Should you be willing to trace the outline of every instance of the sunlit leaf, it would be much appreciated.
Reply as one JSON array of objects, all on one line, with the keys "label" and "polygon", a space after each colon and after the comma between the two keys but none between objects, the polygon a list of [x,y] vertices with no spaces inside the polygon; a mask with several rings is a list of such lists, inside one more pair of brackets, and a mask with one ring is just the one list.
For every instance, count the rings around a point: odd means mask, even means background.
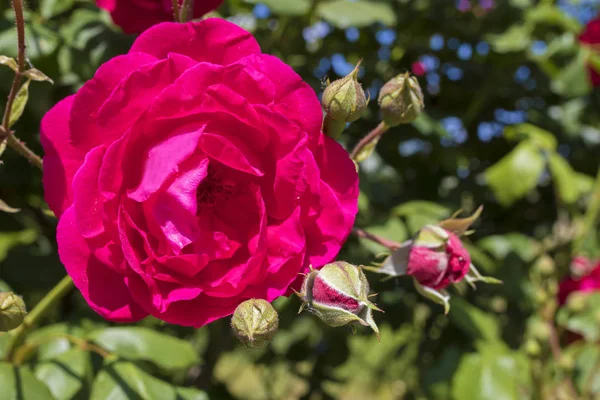
[{"label": "sunlit leaf", "polygon": [[17,367],[5,362],[0,362],[0,397],[4,400],[40,400],[53,399],[52,394],[44,384],[37,380],[27,366]]},{"label": "sunlit leaf", "polygon": [[386,3],[375,1],[370,1],[332,0],[334,1],[320,2],[317,8],[317,14],[328,22],[337,27],[344,29],[351,26],[360,27],[368,26],[377,23],[381,23],[385,25],[392,26],[396,23],[396,17],[394,12],[390,5]]},{"label": "sunlit leaf", "polygon": [[307,14],[310,9],[311,5],[311,0],[243,0],[253,4],[260,3],[264,4],[269,7],[272,12],[277,15],[298,16]]},{"label": "sunlit leaf", "polygon": [[29,89],[30,80],[26,80],[19,89],[13,103],[9,119],[9,127],[11,127],[19,120],[23,113],[29,97]]},{"label": "sunlit leaf", "polygon": [[532,189],[536,187],[539,179],[545,168],[545,161],[539,150],[534,145],[527,141],[522,142],[506,156],[489,168],[484,172],[487,182],[490,186],[499,202],[505,206],[510,206],[516,201],[527,195]]},{"label": "sunlit leaf", "polygon": [[5,55],[0,55],[0,65],[5,65],[12,69],[12,70],[16,72],[18,69],[18,65],[15,59],[11,57],[3,56]]},{"label": "sunlit leaf", "polygon": [[135,360],[144,360],[149,361],[168,371],[173,371],[182,370],[190,367],[199,361],[198,356],[189,342],[161,333],[142,327],[117,327],[103,329],[95,331],[90,334],[90,339],[106,350],[117,354],[125,358]]},{"label": "sunlit leaf", "polygon": [[549,154],[548,162],[549,168],[559,196],[562,201],[566,204],[571,204],[578,200],[581,194],[576,174],[567,161],[563,157],[556,153]]},{"label": "sunlit leaf", "polygon": [[20,209],[11,207],[2,200],[0,198],[0,211],[8,213],[16,213],[20,211]]},{"label": "sunlit leaf", "polygon": [[49,77],[39,70],[35,68],[32,68],[27,70],[21,74],[31,80],[38,81],[47,81],[51,83],[53,83],[52,79],[49,78]]},{"label": "sunlit leaf", "polygon": [[89,352],[76,348],[74,348],[52,359],[40,363],[35,366],[35,375],[39,381],[45,383],[56,400],[70,400],[80,392],[87,383],[88,377],[92,367]]}]

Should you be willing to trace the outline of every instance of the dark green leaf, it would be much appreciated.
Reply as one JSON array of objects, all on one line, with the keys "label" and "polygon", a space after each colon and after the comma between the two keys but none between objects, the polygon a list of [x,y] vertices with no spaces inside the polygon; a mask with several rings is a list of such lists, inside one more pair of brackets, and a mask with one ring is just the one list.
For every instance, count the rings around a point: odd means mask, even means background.
[{"label": "dark green leaf", "polygon": [[358,27],[368,26],[378,22],[392,27],[396,22],[396,17],[394,12],[390,5],[386,3],[374,1],[368,1],[332,0],[334,1],[321,2],[317,7],[317,14],[328,22],[337,27],[343,29],[353,26]]},{"label": "dark green leaf", "polygon": [[54,398],[46,386],[35,378],[35,377],[27,367],[16,367],[8,363],[0,362],[0,391],[2,400],[53,400]]},{"label": "dark green leaf", "polygon": [[90,400],[130,400],[134,399],[153,400],[177,400],[177,394],[174,387],[149,375],[134,364],[127,361],[114,361],[109,361],[98,374],[93,384]]},{"label": "dark green leaf", "polygon": [[28,100],[29,94],[29,89],[30,80],[26,80],[19,89],[13,103],[9,119],[9,127],[11,127],[19,120],[22,115]]},{"label": "dark green leaf", "polygon": [[40,6],[40,11],[43,17],[47,19],[53,18],[53,17],[71,9],[76,0],[42,0]]},{"label": "dark green leaf", "polygon": [[76,396],[84,387],[87,384],[88,376],[91,371],[90,353],[77,348],[72,349],[59,355],[53,359],[41,362],[35,366],[35,375],[38,380],[46,384],[56,400],[69,400]]},{"label": "dark green leaf", "polygon": [[545,162],[543,157],[537,147],[528,141],[523,141],[514,150],[484,172],[487,181],[500,203],[505,206],[510,206],[516,201],[527,195],[537,184],[539,179],[545,168]]},{"label": "dark green leaf", "polygon": [[121,328],[108,328],[95,331],[90,334],[90,339],[108,351],[115,353],[125,358],[135,360],[145,360],[151,362],[165,370],[170,371],[182,370],[190,367],[198,362],[199,358],[190,343],[146,328],[138,327],[125,327]]}]

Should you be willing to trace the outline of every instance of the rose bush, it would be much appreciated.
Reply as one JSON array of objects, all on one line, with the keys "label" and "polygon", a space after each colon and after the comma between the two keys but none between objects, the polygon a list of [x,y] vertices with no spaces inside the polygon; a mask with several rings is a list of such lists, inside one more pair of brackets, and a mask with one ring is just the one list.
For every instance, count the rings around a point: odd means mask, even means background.
[{"label": "rose bush", "polygon": [[[600,44],[600,17],[596,17],[587,24],[582,32],[579,37],[579,41],[585,45],[592,47],[594,51],[597,51],[598,47]],[[600,86],[600,75],[592,65],[588,65],[588,74],[591,82],[594,87]]]},{"label": "rose bush", "polygon": [[565,304],[570,294],[576,292],[586,293],[600,290],[600,262],[596,261],[591,261],[583,257],[575,257],[571,264],[571,275],[563,279],[559,284],[558,297],[559,304]]},{"label": "rose bush", "polygon": [[357,212],[358,179],[354,164],[341,146],[321,133],[322,111],[315,92],[288,66],[275,57],[263,54],[252,35],[224,20],[210,19],[195,23],[163,23],[150,28],[137,39],[128,54],[110,59],[76,94],[61,101],[42,120],[41,137],[45,152],[43,177],[46,201],[60,219],[57,236],[60,259],[90,306],[105,318],[116,321],[135,321],[150,314],[167,322],[197,327],[232,313],[238,304],[249,298],[272,300],[288,292],[290,285],[312,266],[319,268],[334,258],[350,232]]},{"label": "rose bush", "polygon": [[[164,22],[174,21],[172,0],[96,0],[96,4],[101,8],[109,11],[114,23],[122,28],[125,33],[140,33],[152,26]],[[205,14],[219,7],[223,0],[195,0],[193,7],[193,18],[200,18]],[[178,0],[180,5],[184,0]]]}]

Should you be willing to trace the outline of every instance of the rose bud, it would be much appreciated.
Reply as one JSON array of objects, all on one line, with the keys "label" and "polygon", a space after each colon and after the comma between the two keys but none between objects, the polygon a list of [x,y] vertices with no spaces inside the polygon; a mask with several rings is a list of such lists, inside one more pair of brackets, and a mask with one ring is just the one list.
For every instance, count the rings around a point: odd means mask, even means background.
[{"label": "rose bud", "polygon": [[386,83],[380,91],[378,101],[383,114],[383,119],[386,125],[391,127],[412,122],[420,115],[424,108],[424,100],[422,92],[417,79],[408,73],[404,73],[397,76]]},{"label": "rose bud", "polygon": [[412,276],[424,286],[436,289],[443,289],[453,283],[461,281],[469,271],[471,262],[469,254],[463,246],[458,236],[435,225],[427,225],[420,230],[410,250],[407,268],[407,274]]},{"label": "rose bud", "polygon": [[302,286],[302,292],[297,294],[304,303],[300,311],[306,306],[308,310],[316,315],[328,325],[334,327],[342,326],[351,323],[358,323],[365,326],[370,326],[379,336],[379,330],[372,317],[372,310],[382,311],[376,305],[369,301],[369,284],[361,268],[345,262],[335,262],[325,265],[321,270],[312,270],[306,277]]},{"label": "rose bud", "polygon": [[250,299],[240,304],[234,312],[231,322],[232,329],[240,341],[248,347],[257,348],[265,347],[270,341],[278,329],[278,314],[271,304],[265,300],[261,299]]},{"label": "rose bud", "polygon": [[23,321],[27,313],[26,310],[25,304],[22,298],[12,292],[0,292],[0,332],[5,332],[17,328]]},{"label": "rose bud", "polygon": [[571,262],[570,267],[570,271],[572,276],[578,278],[584,277],[590,273],[594,268],[593,262],[584,256],[575,256]]},{"label": "rose bud", "polygon": [[345,77],[337,80],[329,84],[324,91],[322,99],[322,105],[327,115],[324,124],[324,132],[329,136],[333,138],[339,137],[345,127],[346,123],[358,120],[367,106],[368,100],[362,87],[357,78],[358,73],[360,68],[361,60],[357,64],[353,71]]}]

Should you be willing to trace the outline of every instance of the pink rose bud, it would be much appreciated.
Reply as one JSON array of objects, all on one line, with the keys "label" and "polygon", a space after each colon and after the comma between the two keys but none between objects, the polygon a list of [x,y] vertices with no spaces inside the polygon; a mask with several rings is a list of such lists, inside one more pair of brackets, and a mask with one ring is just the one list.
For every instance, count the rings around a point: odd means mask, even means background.
[{"label": "pink rose bud", "polygon": [[470,270],[471,261],[468,252],[463,246],[458,236],[438,226],[428,225],[420,230],[410,249],[407,268],[407,274],[413,276],[421,285],[435,289],[443,289],[453,283],[461,281]]},{"label": "pink rose bud", "polygon": [[370,326],[379,336],[379,330],[372,317],[372,310],[382,311],[368,300],[369,294],[369,285],[362,269],[345,262],[336,262],[325,265],[321,270],[313,270],[306,276],[302,288],[302,292],[298,294],[304,303],[300,311],[306,306],[309,311],[315,314],[330,326],[337,327],[352,323],[358,323],[365,326]]}]

